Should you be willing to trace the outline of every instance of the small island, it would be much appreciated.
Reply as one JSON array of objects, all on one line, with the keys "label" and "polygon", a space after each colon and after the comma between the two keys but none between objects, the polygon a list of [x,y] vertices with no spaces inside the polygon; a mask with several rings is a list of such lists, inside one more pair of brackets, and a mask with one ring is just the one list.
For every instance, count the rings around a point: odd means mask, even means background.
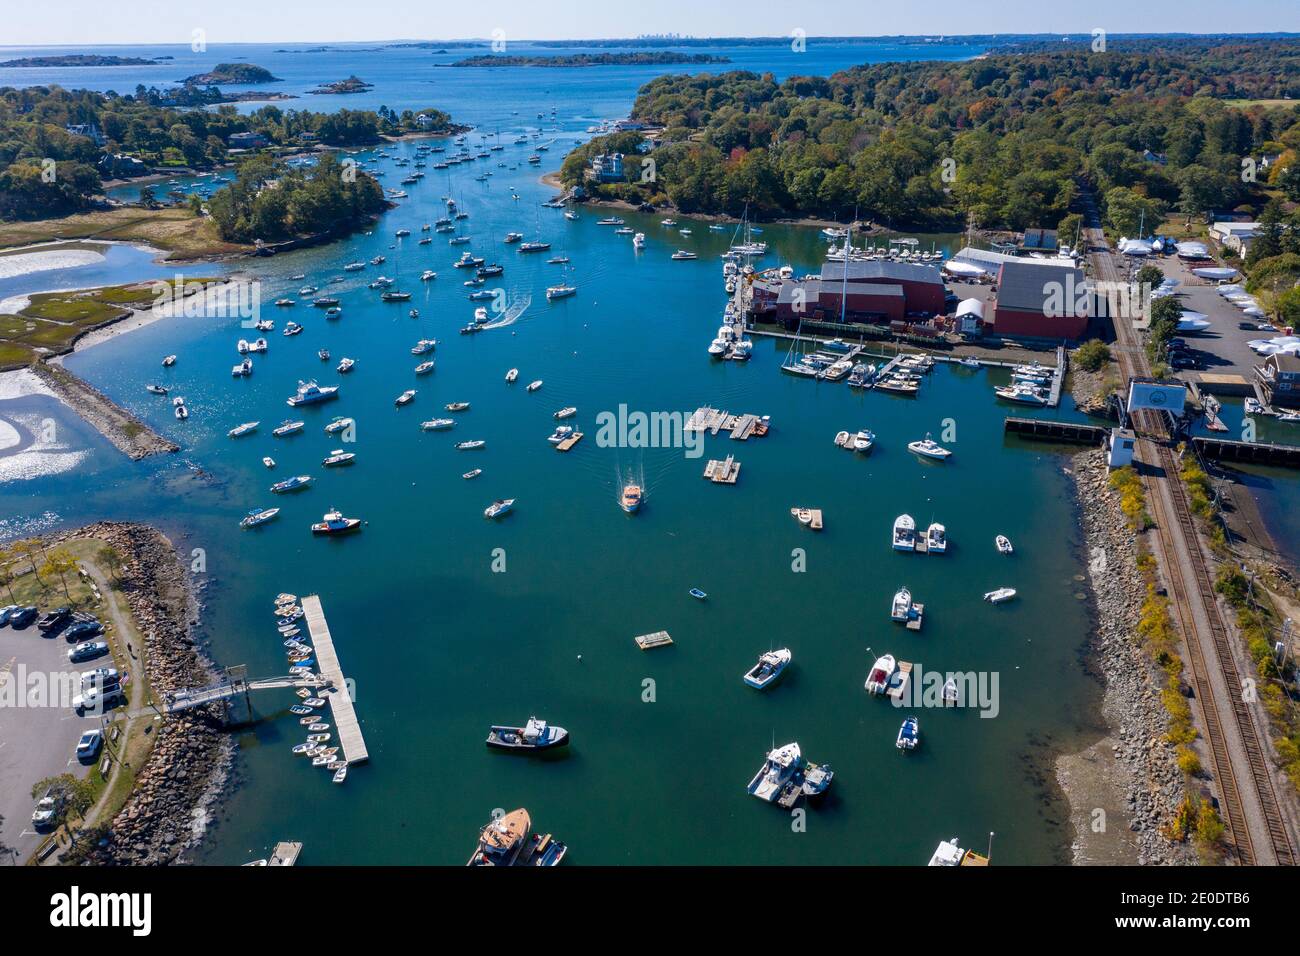
[{"label": "small island", "polygon": [[79,67],[131,66],[155,65],[155,60],[133,57],[122,57],[110,55],[56,55],[48,56],[29,57],[0,62],[0,68],[46,68]]},{"label": "small island", "polygon": [[185,86],[241,85],[280,82],[280,78],[276,77],[264,68],[250,64],[221,63],[209,72],[190,76],[180,81]]},{"label": "small island", "polygon": [[555,67],[580,67],[618,65],[682,65],[720,64],[732,62],[728,57],[709,54],[689,54],[672,51],[654,51],[650,52],[637,52],[559,55],[555,56],[501,55],[488,54],[472,56],[450,63],[454,67],[492,67],[496,66]]},{"label": "small island", "polygon": [[322,84],[316,88],[306,91],[311,95],[340,95],[360,93],[373,89],[373,85],[362,80],[355,75],[351,75],[346,79],[332,83]]}]

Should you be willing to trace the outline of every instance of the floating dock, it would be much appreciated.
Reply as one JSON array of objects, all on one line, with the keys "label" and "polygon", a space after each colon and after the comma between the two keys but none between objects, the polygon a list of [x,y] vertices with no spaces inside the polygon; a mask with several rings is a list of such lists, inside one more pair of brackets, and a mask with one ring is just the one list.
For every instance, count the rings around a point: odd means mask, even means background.
[{"label": "floating dock", "polygon": [[645,650],[672,645],[673,641],[668,632],[664,631],[661,631],[635,637],[634,640],[640,649]]},{"label": "floating dock", "polygon": [[300,601],[321,675],[329,685],[318,693],[329,702],[334,725],[345,761],[349,764],[368,761],[368,753],[346,682],[323,611],[319,595],[308,595]]},{"label": "floating dock", "polygon": [[912,662],[899,661],[897,668],[887,684],[886,695],[892,699],[899,700],[905,694],[913,666]]},{"label": "floating dock", "polygon": [[751,437],[763,437],[768,433],[769,421],[767,417],[749,413],[737,415],[707,406],[702,406],[693,413],[684,426],[684,432],[707,432],[715,437],[722,431],[728,431],[732,440],[746,441]]},{"label": "floating dock", "polygon": [[[911,612],[906,623],[906,629],[914,631],[920,631],[922,626],[924,611],[925,607],[923,603],[913,603],[911,607]],[[908,666],[910,672],[910,663]]]},{"label": "floating dock", "polygon": [[561,441],[557,443],[555,447],[558,452],[566,452],[572,449],[583,437],[583,433],[579,432],[574,432]]},{"label": "floating dock", "polygon": [[740,469],[740,463],[736,462],[733,456],[729,456],[724,460],[710,460],[706,465],[703,477],[716,483],[733,484],[737,482]]},{"label": "floating dock", "polygon": [[267,862],[267,866],[280,866],[289,867],[295,865],[301,852],[303,844],[299,842],[282,841],[276,844],[273,854]]},{"label": "floating dock", "polygon": [[807,526],[814,530],[822,530],[823,526],[823,514],[821,509],[803,509],[796,507],[790,509],[791,515],[797,519],[800,511],[805,510],[810,511],[811,519]]}]

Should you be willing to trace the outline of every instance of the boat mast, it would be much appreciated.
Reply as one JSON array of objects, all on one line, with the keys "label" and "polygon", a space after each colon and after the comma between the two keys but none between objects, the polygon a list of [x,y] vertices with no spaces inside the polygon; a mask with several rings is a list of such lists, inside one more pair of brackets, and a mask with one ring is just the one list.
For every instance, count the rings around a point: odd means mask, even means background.
[{"label": "boat mast", "polygon": [[846,230],[846,234],[842,250],[843,254],[843,267],[842,278],[840,323],[842,327],[845,323],[847,294],[847,274],[852,247],[851,242],[851,232],[853,223],[857,218],[857,207],[855,206],[854,219]]}]

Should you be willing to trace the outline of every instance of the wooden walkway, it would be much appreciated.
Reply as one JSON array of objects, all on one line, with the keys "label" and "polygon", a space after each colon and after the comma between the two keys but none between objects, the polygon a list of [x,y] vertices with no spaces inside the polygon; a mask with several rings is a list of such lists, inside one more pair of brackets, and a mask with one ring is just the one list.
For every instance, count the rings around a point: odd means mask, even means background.
[{"label": "wooden walkway", "polygon": [[310,594],[302,599],[301,604],[308,627],[320,672],[331,688],[320,693],[329,702],[344,759],[350,764],[368,760],[368,752],[321,604],[319,596]]},{"label": "wooden walkway", "polygon": [[741,463],[736,462],[733,456],[729,456],[724,460],[710,460],[706,465],[703,476],[715,483],[735,484],[738,478]]}]

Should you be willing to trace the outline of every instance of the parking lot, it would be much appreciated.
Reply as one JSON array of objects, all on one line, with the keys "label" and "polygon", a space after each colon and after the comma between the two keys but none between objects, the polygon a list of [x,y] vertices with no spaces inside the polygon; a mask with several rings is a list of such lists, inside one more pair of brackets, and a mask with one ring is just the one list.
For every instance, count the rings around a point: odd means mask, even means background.
[{"label": "parking lot", "polygon": [[35,803],[30,789],[40,779],[67,772],[83,775],[90,769],[76,760],[75,747],[81,734],[100,725],[98,716],[79,717],[70,705],[69,695],[78,693],[80,672],[113,664],[109,655],[79,664],[70,664],[66,655],[70,646],[61,633],[47,637],[33,624],[22,630],[0,626],[0,685],[0,728],[0,843],[7,851],[4,863],[22,865],[48,836],[34,832],[30,819]]}]

